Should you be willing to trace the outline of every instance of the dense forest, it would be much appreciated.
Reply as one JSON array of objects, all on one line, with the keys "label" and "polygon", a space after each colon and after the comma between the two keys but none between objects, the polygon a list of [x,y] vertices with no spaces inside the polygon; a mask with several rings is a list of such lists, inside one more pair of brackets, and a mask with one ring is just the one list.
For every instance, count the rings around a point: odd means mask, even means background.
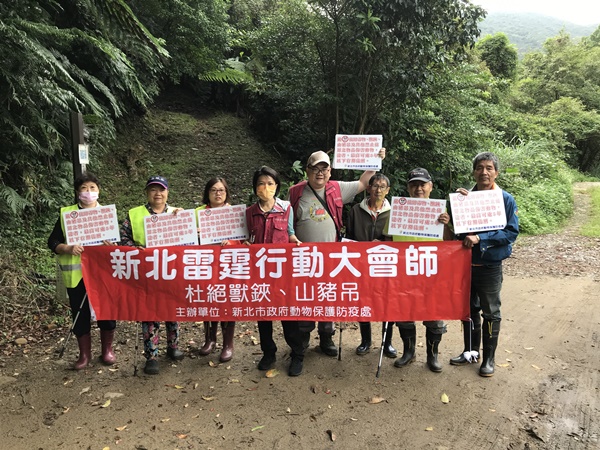
[{"label": "dense forest", "polygon": [[502,32],[479,39],[484,10],[464,0],[401,0],[10,0],[0,3],[0,97],[4,106],[0,112],[0,206],[3,228],[18,230],[55,211],[71,197],[69,111],[84,114],[87,138],[97,152],[115,151],[119,130],[133,117],[143,115],[160,92],[171,85],[184,85],[217,107],[241,110],[266,145],[291,158],[304,161],[309,151],[331,148],[335,134],[383,133],[388,155],[383,168],[395,186],[404,186],[407,167],[425,166],[434,174],[440,194],[469,183],[470,160],[478,151],[497,151],[503,163],[502,186],[514,193],[520,205],[523,231],[535,233],[555,227],[571,213],[570,182],[581,173],[596,175],[600,172],[600,29],[577,41],[564,31],[547,40],[540,51],[529,52],[520,61],[514,46]]}]

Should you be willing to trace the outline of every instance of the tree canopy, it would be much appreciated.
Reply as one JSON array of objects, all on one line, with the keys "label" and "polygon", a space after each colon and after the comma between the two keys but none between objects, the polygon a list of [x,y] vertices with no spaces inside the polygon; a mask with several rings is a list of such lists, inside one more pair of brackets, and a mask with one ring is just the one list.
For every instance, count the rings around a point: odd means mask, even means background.
[{"label": "tree canopy", "polygon": [[496,77],[508,79],[512,79],[516,76],[518,59],[517,51],[515,46],[511,45],[505,33],[497,33],[493,35],[488,35],[484,37],[477,42],[476,48],[480,52],[481,58],[486,64],[492,74]]},{"label": "tree canopy", "polygon": [[[265,121],[273,129],[307,137],[302,140],[294,139],[299,148],[291,149],[300,153],[308,147],[324,146],[337,133],[365,133],[384,127],[381,114],[402,104],[418,101],[435,76],[435,71],[446,63],[463,57],[478,35],[477,22],[483,15],[483,9],[461,1],[430,1],[425,8],[420,1],[376,1],[366,2],[355,0],[309,1],[291,0],[264,15],[261,25],[246,34],[246,48],[254,69],[260,96],[255,104],[256,114],[263,117],[262,105],[266,103],[277,108],[275,122]],[[298,113],[309,120],[301,124],[295,119]],[[305,127],[313,131],[305,134]],[[300,129],[292,129],[297,123]]]},{"label": "tree canopy", "polygon": [[[434,175],[439,194],[469,183],[470,158],[479,151],[499,150],[511,161],[510,150],[522,155],[542,148],[549,158],[585,172],[600,174],[600,28],[580,41],[563,32],[545,42],[543,50],[529,53],[519,62],[514,46],[500,33],[477,40],[485,10],[464,0],[230,0],[10,0],[0,3],[0,97],[6,106],[0,115],[0,209],[4,221],[19,217],[25,210],[32,218],[58,206],[69,193],[68,111],[83,112],[94,149],[111,148],[122,120],[143,114],[163,88],[177,83],[227,95],[211,95],[212,101],[231,101],[245,114],[263,140],[288,156],[304,160],[311,151],[330,149],[335,134],[383,133],[388,153],[383,169],[392,180],[394,195],[402,192],[408,167],[427,166]],[[353,173],[341,173],[339,177],[354,177]]]}]

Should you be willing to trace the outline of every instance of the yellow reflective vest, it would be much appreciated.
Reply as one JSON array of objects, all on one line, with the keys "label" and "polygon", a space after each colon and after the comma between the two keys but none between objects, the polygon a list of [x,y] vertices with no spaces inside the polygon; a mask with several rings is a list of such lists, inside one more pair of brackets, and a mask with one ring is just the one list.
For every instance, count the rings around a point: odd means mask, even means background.
[{"label": "yellow reflective vest", "polygon": [[[144,217],[151,215],[146,206],[147,205],[142,205],[129,210],[128,214],[131,226],[133,240],[136,246],[140,246],[145,247],[146,245],[145,229],[144,224]],[[170,213],[174,210],[169,205],[164,213]]]},{"label": "yellow reflective vest", "polygon": [[[58,261],[60,266],[64,282],[67,288],[74,288],[78,285],[82,278],[81,263],[81,257],[68,254],[57,254]],[[78,210],[79,206],[77,204],[61,208],[60,213],[61,226],[63,234],[66,238],[63,214],[65,212]]]}]

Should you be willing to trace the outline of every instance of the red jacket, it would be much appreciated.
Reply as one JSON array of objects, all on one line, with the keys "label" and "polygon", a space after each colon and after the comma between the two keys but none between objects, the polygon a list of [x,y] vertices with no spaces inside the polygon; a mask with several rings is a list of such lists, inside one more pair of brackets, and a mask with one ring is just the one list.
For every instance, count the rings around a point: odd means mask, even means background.
[{"label": "red jacket", "polygon": [[[330,213],[338,231],[342,230],[344,226],[342,217],[344,204],[343,203],[340,185],[337,181],[330,181],[327,182],[325,189],[325,200]],[[307,185],[307,181],[303,181],[293,186],[289,190],[289,198],[291,205],[294,210],[294,221],[298,221],[297,207],[305,187]]]},{"label": "red jacket", "polygon": [[267,215],[261,210],[258,202],[252,205],[246,209],[246,219],[251,243],[255,244],[270,243],[289,243],[288,222],[291,209],[289,202],[277,199],[271,212]]}]

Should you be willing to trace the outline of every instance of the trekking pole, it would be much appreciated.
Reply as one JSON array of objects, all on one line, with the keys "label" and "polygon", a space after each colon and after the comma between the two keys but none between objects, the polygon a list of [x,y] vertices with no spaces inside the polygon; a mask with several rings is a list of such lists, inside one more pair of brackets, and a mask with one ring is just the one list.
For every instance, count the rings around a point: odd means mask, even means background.
[{"label": "trekking pole", "polygon": [[81,310],[83,307],[87,299],[87,292],[86,292],[81,303],[73,321],[72,325],[60,351],[58,357],[60,360],[63,356],[71,335],[72,334],[77,322],[80,315]]},{"label": "trekking pole", "polygon": [[339,322],[339,327],[340,331],[339,335],[338,354],[338,361],[341,361],[342,347],[342,333],[343,329],[342,326],[342,322]]},{"label": "trekking pole", "polygon": [[135,331],[134,335],[135,335],[134,356],[134,376],[137,376],[138,370],[138,359],[139,347],[138,349],[139,339],[138,331],[137,327],[140,322],[135,322],[134,331]]},{"label": "trekking pole", "polygon": [[384,326],[382,334],[382,341],[379,358],[378,366],[376,374],[376,378],[379,378],[381,368],[384,349],[386,339],[388,324],[388,322],[383,322]]}]

